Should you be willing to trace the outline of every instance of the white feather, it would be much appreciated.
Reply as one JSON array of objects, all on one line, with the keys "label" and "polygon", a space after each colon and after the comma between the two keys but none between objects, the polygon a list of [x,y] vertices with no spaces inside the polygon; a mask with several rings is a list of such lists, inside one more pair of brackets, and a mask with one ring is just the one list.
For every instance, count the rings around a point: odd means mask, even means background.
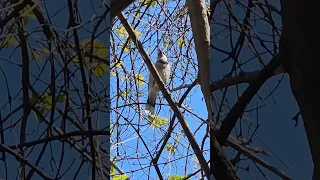
[{"label": "white feather", "polygon": [[[154,114],[155,108],[155,104],[157,96],[160,91],[160,90],[154,79],[150,73],[149,77],[148,92],[148,100],[145,109],[149,111],[152,114]],[[157,62],[155,63],[155,67],[163,82],[166,84],[170,76],[170,66],[168,62],[167,58],[160,50],[159,52]]]}]

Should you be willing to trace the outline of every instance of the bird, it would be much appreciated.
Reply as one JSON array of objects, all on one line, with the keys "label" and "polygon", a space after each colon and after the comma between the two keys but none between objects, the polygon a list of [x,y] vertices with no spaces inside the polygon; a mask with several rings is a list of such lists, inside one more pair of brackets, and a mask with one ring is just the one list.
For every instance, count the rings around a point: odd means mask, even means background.
[{"label": "bird", "polygon": [[[170,64],[168,63],[168,59],[166,55],[160,50],[159,49],[156,63],[154,64],[157,71],[160,76],[160,77],[164,83],[165,85],[169,79],[171,71],[170,68]],[[151,115],[154,115],[155,108],[155,104],[157,96],[160,91],[160,90],[157,84],[154,80],[154,79],[150,72],[149,74],[148,89],[148,97],[145,109],[150,112]]]}]

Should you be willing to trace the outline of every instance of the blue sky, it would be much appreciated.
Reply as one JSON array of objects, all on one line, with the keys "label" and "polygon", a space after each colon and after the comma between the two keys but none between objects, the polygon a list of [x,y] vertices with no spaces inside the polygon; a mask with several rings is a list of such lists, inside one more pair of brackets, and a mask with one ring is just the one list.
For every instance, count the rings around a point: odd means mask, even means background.
[{"label": "blue sky", "polygon": [[[181,56],[187,54],[185,47],[180,49],[177,42],[179,38],[182,38],[184,34],[175,26],[184,26],[176,21],[171,22],[169,21],[165,22],[164,16],[159,5],[155,7],[150,7],[150,9],[141,21],[137,29],[142,33],[140,39],[143,43],[144,47],[154,63],[156,60],[157,48],[162,49],[167,55],[172,68],[173,73],[175,74],[168,84],[169,89],[182,85],[191,83],[195,78],[195,72],[191,64],[186,64],[186,57]],[[134,109],[138,106],[117,109],[126,117],[128,117],[133,125],[126,125],[127,121],[123,118],[119,118],[119,123],[123,124],[121,133],[130,135],[123,136],[122,143],[118,143],[119,151],[122,156],[125,152],[129,156],[135,157],[137,152],[136,148],[139,148],[138,153],[147,155],[147,151],[138,136],[133,127],[137,123],[141,123],[140,133],[150,148],[154,152],[154,147],[159,143],[161,138],[166,130],[167,125],[161,130],[147,126],[146,120],[143,120]],[[189,144],[185,137],[182,136],[180,125],[177,125],[175,132],[181,138],[178,148],[178,152],[176,156],[168,156],[168,152],[164,150],[158,163],[168,162],[174,159],[182,157],[182,159],[164,166],[160,163],[160,168],[165,179],[167,174],[174,175],[174,174],[183,175],[184,171],[184,165],[186,160],[183,156],[187,151],[185,146]],[[137,50],[133,48],[130,53],[124,52],[121,59],[130,77],[140,73],[144,75],[146,82],[148,79],[148,73],[147,68]],[[199,115],[202,119],[206,119],[206,109],[199,86],[196,86],[189,95],[184,104],[188,106],[194,113]],[[127,79],[119,83],[121,91],[130,91],[134,95],[127,98],[124,103],[120,98],[118,102],[120,106],[126,103],[133,103],[136,95],[137,89],[141,92],[138,99],[140,102],[145,103],[147,98],[147,83],[141,86],[132,86],[131,81]],[[127,161],[120,160],[118,164],[125,171],[133,170],[134,174],[128,173],[133,179],[147,179],[146,173],[150,173],[151,178],[156,179],[155,168],[148,168],[144,172],[135,170],[141,168],[137,159]],[[196,139],[200,145],[206,131],[205,126],[202,126],[198,131],[197,129],[202,122],[188,112],[183,112],[192,132],[196,132]],[[119,21],[115,21],[113,28],[114,41],[117,46],[116,50],[117,58],[119,58],[122,44],[126,38],[118,36],[117,29],[121,28]],[[171,119],[173,113],[169,108],[166,101],[162,100],[163,105],[159,114],[160,117]],[[116,77],[111,77],[111,91],[112,97],[117,87],[117,82]],[[170,93],[174,99],[179,100],[186,89],[179,91]],[[169,14],[172,13],[175,7],[175,2],[170,2],[164,11]],[[189,57],[196,64],[195,53],[194,48],[190,48]],[[204,155],[208,161],[209,155],[209,141],[207,138],[205,145],[206,154]],[[150,158],[140,158],[139,162],[146,163],[142,165],[148,166],[150,162]],[[111,114],[111,123],[116,122],[117,115],[113,111]],[[191,29],[184,35],[187,37],[186,44],[190,43]],[[187,173],[192,172],[193,164],[192,162],[187,165]],[[165,42],[171,38],[173,40],[166,49],[164,46]],[[115,154],[116,146],[111,146],[111,153]],[[133,17],[133,13],[127,16],[130,22],[132,22]],[[112,107],[116,107],[117,100],[113,98]],[[124,76],[123,69],[118,71],[120,76]],[[185,4],[185,1],[181,1],[179,7]],[[186,16],[181,19],[182,23],[186,20]],[[145,8],[140,9],[140,16]],[[183,69],[189,71],[185,75]],[[156,22],[157,17],[160,17],[160,21]],[[174,142],[172,138],[168,142],[170,143]],[[160,106],[156,106],[156,111],[158,110]],[[158,27],[164,22],[163,27]],[[130,86],[130,90],[125,88]],[[134,26],[138,20],[135,20]],[[143,109],[144,105],[139,107]],[[135,47],[132,43],[131,47]],[[121,160],[121,156],[117,157]],[[163,96],[160,93],[159,97]],[[187,159],[190,161],[191,157]]]}]

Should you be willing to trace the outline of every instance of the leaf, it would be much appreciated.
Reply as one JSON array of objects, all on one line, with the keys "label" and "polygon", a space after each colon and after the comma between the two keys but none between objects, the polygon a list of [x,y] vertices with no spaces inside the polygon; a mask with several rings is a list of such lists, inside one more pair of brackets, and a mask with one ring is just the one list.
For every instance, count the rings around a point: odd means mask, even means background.
[{"label": "leaf", "polygon": [[139,85],[139,86],[143,86],[145,84],[144,80],[144,76],[141,74],[137,74],[136,73],[135,78],[137,81]]},{"label": "leaf", "polygon": [[105,72],[107,72],[109,68],[106,64],[102,63],[100,64],[98,64],[94,70],[94,73],[96,76],[101,78]]},{"label": "leaf", "polygon": [[110,175],[113,176],[116,174],[115,169],[114,167],[111,167],[110,171]]},{"label": "leaf", "polygon": [[154,9],[156,7],[157,1],[155,0],[140,0],[141,4],[142,3],[144,2],[145,3],[141,5],[144,6],[145,6],[149,4],[150,2],[151,4],[151,5]]},{"label": "leaf", "polygon": [[165,48],[167,48],[169,44],[170,43],[164,43],[163,46]]},{"label": "leaf", "polygon": [[131,94],[131,92],[125,91],[123,91],[120,96],[124,99],[126,97],[130,94]]},{"label": "leaf", "polygon": [[16,47],[20,46],[19,45],[19,42],[13,37],[15,36],[7,36],[4,41],[4,48],[7,48],[8,46],[8,44],[10,44]]},{"label": "leaf", "polygon": [[[45,93],[44,92],[43,99],[43,104],[45,109],[47,110],[51,110],[52,108],[52,95],[50,91],[49,91]],[[56,103],[61,103],[65,101],[66,97],[64,94],[61,94],[56,97],[55,98]],[[56,109],[55,107],[54,109]]]},{"label": "leaf", "polygon": [[130,48],[130,43],[127,43],[125,47],[125,43],[122,43],[122,48],[124,48],[124,52],[129,52]]},{"label": "leaf", "polygon": [[44,47],[43,50],[45,53],[50,53],[50,50],[46,47]]},{"label": "leaf", "polygon": [[171,154],[175,154],[176,150],[177,152],[177,147],[172,144],[168,143],[166,146],[166,150],[170,152]]},{"label": "leaf", "polygon": [[51,105],[52,104],[52,100],[51,93],[47,92],[45,93],[44,94],[44,98],[43,99],[45,104],[50,104]]},{"label": "leaf", "polygon": [[32,51],[32,54],[35,60],[41,63],[42,63],[42,58],[41,54],[36,51]]},{"label": "leaf", "polygon": [[[111,128],[110,130],[110,134],[113,134],[114,132],[113,128],[112,130]],[[111,124],[110,122],[110,128],[113,126],[112,122]]]},{"label": "leaf", "polygon": [[58,95],[56,98],[56,102],[59,103],[64,102],[66,99],[66,95],[62,94],[64,95]]},{"label": "leaf", "polygon": [[110,76],[114,76],[112,77],[116,76],[116,73],[115,72],[110,72]]},{"label": "leaf", "polygon": [[142,33],[138,30],[136,29],[135,28],[135,33],[138,38],[140,37]]},{"label": "leaf", "polygon": [[121,68],[123,65],[122,61],[118,61],[116,65],[114,66],[117,68]]},{"label": "leaf", "polygon": [[127,180],[128,178],[128,176],[124,174],[122,175],[116,175],[112,177],[112,180]]},{"label": "leaf", "polygon": [[168,119],[166,118],[161,118],[154,114],[150,116],[149,116],[148,120],[148,124],[152,126],[156,126],[154,127],[159,128],[162,127],[167,121],[168,123]]},{"label": "leaf", "polygon": [[9,43],[14,46],[16,47],[19,46],[19,42],[13,37],[9,39]]},{"label": "leaf", "polygon": [[[29,10],[31,9],[31,7],[29,4],[27,5],[20,11],[20,15],[21,15],[25,16],[23,18],[24,23],[27,24],[29,19],[36,19],[36,17],[34,13],[33,14],[33,10]],[[28,12],[27,13],[27,14],[24,13]]]},{"label": "leaf", "polygon": [[185,44],[184,40],[180,38],[181,39],[178,39],[177,43],[178,41],[178,47],[182,48],[186,45]]},{"label": "leaf", "polygon": [[154,0],[151,5],[154,9],[155,8],[157,4],[156,0],[155,2]]},{"label": "leaf", "polygon": [[121,28],[116,28],[116,32],[117,31],[119,36],[122,37],[127,38],[128,36],[128,34],[123,26],[119,27]]},{"label": "leaf", "polygon": [[168,180],[182,180],[187,176],[181,175],[183,176],[176,175],[172,175],[174,176],[170,176],[169,175]]},{"label": "leaf", "polygon": [[[104,43],[96,39],[94,39],[92,43],[93,45],[93,55],[99,55],[99,51],[100,49],[101,56],[106,56],[106,52],[107,50],[105,49],[108,49],[104,47]],[[91,39],[84,39],[81,43],[81,47],[83,48],[84,52],[86,52],[90,53],[91,49]]]},{"label": "leaf", "polygon": [[80,64],[78,56],[77,55],[73,58],[72,62],[78,67],[80,67]]}]

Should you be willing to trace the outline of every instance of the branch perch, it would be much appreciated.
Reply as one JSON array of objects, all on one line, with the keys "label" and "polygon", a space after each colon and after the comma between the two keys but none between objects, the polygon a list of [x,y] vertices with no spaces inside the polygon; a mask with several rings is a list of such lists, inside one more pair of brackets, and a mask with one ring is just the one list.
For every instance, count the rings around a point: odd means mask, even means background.
[{"label": "branch perch", "polygon": [[156,71],[155,67],[145,49],[144,49],[142,44],[138,39],[132,27],[127,20],[123,13],[120,13],[118,16],[121,22],[125,28],[129,35],[129,36],[132,40],[138,49],[146,64],[151,74],[154,78],[159,88],[160,89],[171,108],[174,112],[178,119],[189,141],[191,146],[197,157],[202,169],[203,169],[205,173],[209,180],[209,168],[207,163],[197,143],[186,122],[184,117],[179,109],[177,105],[171,97],[170,93],[163,82],[159,76],[158,72]]}]

